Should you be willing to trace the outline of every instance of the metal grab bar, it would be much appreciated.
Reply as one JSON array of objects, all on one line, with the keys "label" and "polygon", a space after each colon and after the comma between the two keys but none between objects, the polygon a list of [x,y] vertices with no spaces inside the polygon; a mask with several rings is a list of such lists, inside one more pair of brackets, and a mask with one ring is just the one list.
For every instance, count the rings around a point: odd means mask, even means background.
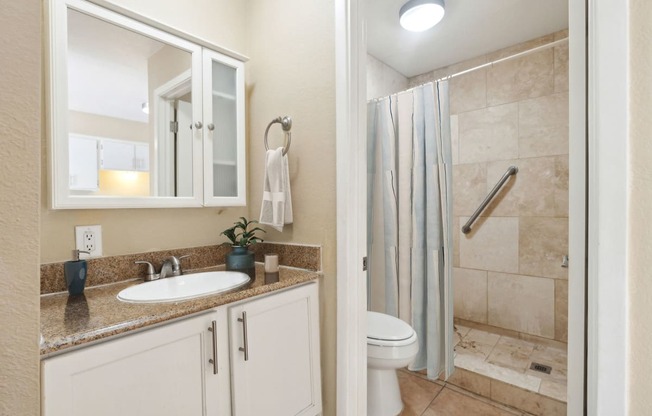
[{"label": "metal grab bar", "polygon": [[485,198],[466,223],[461,229],[464,234],[468,234],[471,230],[471,226],[482,212],[495,196],[511,175],[515,175],[518,171],[518,167],[514,166],[510,166],[497,183]]}]

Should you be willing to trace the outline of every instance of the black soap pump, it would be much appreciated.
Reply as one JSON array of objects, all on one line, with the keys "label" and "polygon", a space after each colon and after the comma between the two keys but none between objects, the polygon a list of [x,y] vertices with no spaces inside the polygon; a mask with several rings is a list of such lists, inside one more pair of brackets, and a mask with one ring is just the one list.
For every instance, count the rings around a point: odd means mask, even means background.
[{"label": "black soap pump", "polygon": [[80,253],[91,254],[87,251],[77,250],[73,250],[73,260],[64,263],[64,273],[67,287],[70,295],[78,295],[83,293],[87,274],[87,261],[79,258]]}]

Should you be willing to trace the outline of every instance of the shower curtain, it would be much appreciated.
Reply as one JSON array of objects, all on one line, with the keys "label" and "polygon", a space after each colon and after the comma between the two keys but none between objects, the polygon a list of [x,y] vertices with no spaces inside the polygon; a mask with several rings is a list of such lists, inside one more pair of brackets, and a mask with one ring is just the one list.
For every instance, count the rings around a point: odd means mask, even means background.
[{"label": "shower curtain", "polygon": [[426,369],[429,378],[436,379],[442,372],[447,378],[453,370],[451,277],[452,271],[452,164],[447,81],[428,84],[368,103],[368,242],[370,299],[376,297],[375,307],[372,299],[371,308],[398,317],[413,326],[419,339],[419,354],[409,369],[414,370]]}]

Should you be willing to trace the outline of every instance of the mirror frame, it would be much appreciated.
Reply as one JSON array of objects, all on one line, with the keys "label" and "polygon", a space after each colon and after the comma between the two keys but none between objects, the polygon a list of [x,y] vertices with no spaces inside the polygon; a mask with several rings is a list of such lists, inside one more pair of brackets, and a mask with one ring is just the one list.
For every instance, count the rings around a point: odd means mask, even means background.
[{"label": "mirror frame", "polygon": [[203,165],[202,154],[203,142],[201,129],[193,129],[193,148],[192,152],[193,168],[193,195],[189,197],[160,197],[156,196],[136,197],[71,195],[69,188],[68,105],[68,68],[67,57],[68,21],[67,17],[68,9],[72,9],[178,48],[191,54],[191,69],[194,71],[191,82],[193,118],[202,117],[202,46],[124,15],[83,0],[47,0],[46,5],[47,42],[46,49],[47,76],[46,95],[46,120],[49,148],[49,184],[52,209],[150,208],[201,207],[203,202]]}]

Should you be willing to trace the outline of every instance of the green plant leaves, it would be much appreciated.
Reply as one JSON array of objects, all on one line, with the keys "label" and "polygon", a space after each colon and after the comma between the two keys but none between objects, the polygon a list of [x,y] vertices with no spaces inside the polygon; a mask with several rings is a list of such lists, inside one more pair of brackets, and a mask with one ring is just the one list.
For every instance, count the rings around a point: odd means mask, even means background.
[{"label": "green plant leaves", "polygon": [[260,231],[264,233],[267,231],[255,226],[249,230],[248,227],[259,223],[255,220],[248,221],[245,217],[240,217],[240,221],[234,222],[234,226],[223,231],[220,235],[225,235],[234,246],[248,247],[249,246],[256,243],[263,242],[264,240],[256,236],[256,232]]}]

